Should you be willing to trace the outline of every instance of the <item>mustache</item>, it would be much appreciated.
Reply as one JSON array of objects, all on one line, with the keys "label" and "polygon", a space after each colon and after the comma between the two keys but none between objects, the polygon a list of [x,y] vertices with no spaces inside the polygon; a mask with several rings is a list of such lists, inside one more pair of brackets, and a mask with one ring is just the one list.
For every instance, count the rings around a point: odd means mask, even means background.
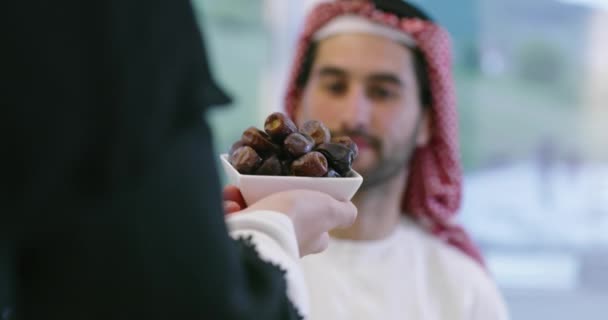
[{"label": "mustache", "polygon": [[377,151],[381,151],[382,147],[382,143],[381,139],[369,133],[363,128],[346,128],[344,127],[339,130],[332,130],[331,133],[332,137],[347,136],[353,139],[357,138],[362,139],[372,148]]}]

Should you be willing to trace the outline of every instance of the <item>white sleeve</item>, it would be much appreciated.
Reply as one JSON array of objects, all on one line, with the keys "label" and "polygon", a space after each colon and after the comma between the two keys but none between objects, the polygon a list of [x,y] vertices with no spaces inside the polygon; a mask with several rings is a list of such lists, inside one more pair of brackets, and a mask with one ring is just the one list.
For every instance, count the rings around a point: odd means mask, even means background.
[{"label": "white sleeve", "polygon": [[471,320],[484,320],[488,319],[499,320],[506,320],[510,319],[506,305],[501,294],[496,285],[490,278],[488,275],[484,275],[485,281],[482,281],[476,291],[471,312]]},{"label": "white sleeve", "polygon": [[230,214],[226,218],[226,222],[233,238],[250,237],[261,259],[276,265],[286,271],[287,291],[287,295],[303,317],[306,318],[309,312],[309,302],[308,293],[300,263],[300,256],[294,228],[291,220],[284,214],[272,211],[252,211],[254,212]]}]

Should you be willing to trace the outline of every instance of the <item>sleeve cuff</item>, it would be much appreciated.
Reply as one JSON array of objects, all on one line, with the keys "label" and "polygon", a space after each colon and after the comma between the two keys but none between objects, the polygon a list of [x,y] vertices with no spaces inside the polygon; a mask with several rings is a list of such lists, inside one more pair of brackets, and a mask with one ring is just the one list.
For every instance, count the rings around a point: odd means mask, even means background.
[{"label": "sleeve cuff", "polygon": [[226,217],[226,222],[233,238],[250,237],[261,259],[266,262],[274,264],[286,271],[287,290],[287,294],[290,299],[304,318],[308,315],[309,307],[308,294],[302,270],[299,262],[300,256],[297,241],[293,224],[287,216],[281,213],[272,211],[256,211],[252,212],[238,214],[233,214]]}]

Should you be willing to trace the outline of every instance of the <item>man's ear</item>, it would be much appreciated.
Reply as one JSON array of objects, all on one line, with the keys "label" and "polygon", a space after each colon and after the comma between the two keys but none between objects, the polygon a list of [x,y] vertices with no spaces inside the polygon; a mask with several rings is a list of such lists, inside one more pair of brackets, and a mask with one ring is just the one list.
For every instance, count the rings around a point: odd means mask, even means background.
[{"label": "man's ear", "polygon": [[432,134],[431,129],[431,113],[426,109],[422,111],[418,126],[418,131],[416,139],[416,147],[422,147],[426,146],[429,142]]}]

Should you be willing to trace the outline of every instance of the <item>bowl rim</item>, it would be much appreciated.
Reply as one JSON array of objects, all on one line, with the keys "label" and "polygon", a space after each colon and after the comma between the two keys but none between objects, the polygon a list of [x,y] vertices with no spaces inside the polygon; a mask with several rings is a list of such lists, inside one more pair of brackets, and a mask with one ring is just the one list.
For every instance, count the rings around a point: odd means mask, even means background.
[{"label": "bowl rim", "polygon": [[291,176],[282,176],[264,175],[260,175],[242,174],[236,170],[228,160],[228,153],[224,153],[220,155],[220,159],[225,163],[236,176],[241,177],[246,177],[252,179],[278,180],[292,179],[296,179],[302,181],[312,180],[313,181],[319,181],[320,178],[324,181],[358,181],[364,179],[359,173],[352,169],[353,176],[349,177],[313,177]]}]

